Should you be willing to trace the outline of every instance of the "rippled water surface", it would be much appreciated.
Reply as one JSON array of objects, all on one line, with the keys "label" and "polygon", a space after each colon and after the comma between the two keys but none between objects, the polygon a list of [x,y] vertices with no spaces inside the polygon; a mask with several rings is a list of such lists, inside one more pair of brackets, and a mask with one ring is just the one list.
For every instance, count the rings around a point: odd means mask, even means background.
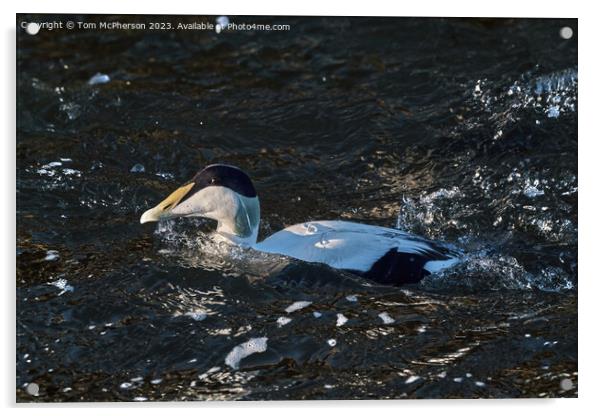
[{"label": "rippled water surface", "polygon": [[[17,400],[29,401],[406,398],[573,397],[577,389],[577,20],[478,19],[247,18],[230,16],[230,21],[289,24],[290,32],[59,30],[17,35]],[[455,245],[465,254],[463,264],[409,287],[384,287],[328,267],[219,246],[206,237],[215,224],[191,218],[140,226],[139,216],[207,164],[216,162],[238,165],[253,178],[262,203],[260,239],[288,225],[309,220],[343,219],[398,228]],[[215,21],[215,17],[135,17],[69,16],[70,21]],[[562,39],[559,29],[572,26],[574,38]],[[22,15],[18,20],[49,20]]]}]

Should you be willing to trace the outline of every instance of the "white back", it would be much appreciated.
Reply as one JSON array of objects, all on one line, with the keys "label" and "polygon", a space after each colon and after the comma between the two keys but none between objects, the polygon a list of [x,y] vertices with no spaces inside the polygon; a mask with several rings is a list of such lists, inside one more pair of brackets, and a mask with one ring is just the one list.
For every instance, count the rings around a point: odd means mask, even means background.
[{"label": "white back", "polygon": [[271,236],[253,247],[257,250],[270,253],[281,254],[305,261],[324,263],[336,268],[360,271],[368,271],[372,265],[389,251],[394,248],[400,252],[420,254],[424,254],[433,250],[429,242],[398,230],[343,221],[316,221],[291,226]]}]

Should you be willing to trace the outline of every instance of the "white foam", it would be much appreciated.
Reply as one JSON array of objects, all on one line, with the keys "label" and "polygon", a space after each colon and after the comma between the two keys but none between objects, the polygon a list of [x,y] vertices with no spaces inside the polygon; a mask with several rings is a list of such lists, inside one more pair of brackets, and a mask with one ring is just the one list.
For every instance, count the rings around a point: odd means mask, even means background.
[{"label": "white foam", "polygon": [[48,250],[46,254],[45,261],[52,261],[57,260],[60,256],[59,257],[59,252],[55,250]]},{"label": "white foam", "polygon": [[340,313],[337,314],[337,319],[336,326],[343,326],[348,320],[349,319],[342,314]]},{"label": "white foam", "polygon": [[302,309],[312,304],[312,302],[310,301],[297,301],[292,304],[288,306],[285,310],[287,313],[291,313],[298,310]]},{"label": "white foam", "polygon": [[233,369],[238,369],[240,361],[245,358],[255,353],[259,353],[267,351],[267,345],[268,337],[261,337],[259,338],[252,338],[245,342],[236,346],[225,358],[225,364],[229,366]]},{"label": "white foam", "polygon": [[405,384],[410,384],[420,379],[421,377],[415,375],[411,375],[413,376],[409,376],[405,381]]},{"label": "white foam", "polygon": [[277,323],[279,327],[281,327],[291,322],[292,320],[291,318],[285,317],[280,317],[277,319]]},{"label": "white foam", "polygon": [[62,278],[55,281],[48,283],[48,284],[56,287],[62,291],[59,294],[59,296],[67,292],[72,292],[74,291],[74,287],[68,284],[68,280]]},{"label": "white foam", "polygon": [[97,73],[91,77],[88,82],[89,86],[90,85],[104,84],[110,82],[110,78],[108,74]]},{"label": "white foam", "polygon": [[186,312],[184,315],[189,317],[196,321],[201,321],[207,318],[207,313],[199,311],[189,311],[191,312]]},{"label": "white foam", "polygon": [[82,176],[81,175],[81,171],[74,169],[68,168],[64,168],[63,170],[63,174],[68,175]]},{"label": "white foam", "polygon": [[204,380],[212,374],[220,370],[222,368],[220,367],[212,367],[204,373],[198,376],[199,381],[200,380]]},{"label": "white foam", "polygon": [[387,312],[383,312],[378,315],[382,320],[384,324],[390,324],[395,322],[395,318],[394,320]]}]

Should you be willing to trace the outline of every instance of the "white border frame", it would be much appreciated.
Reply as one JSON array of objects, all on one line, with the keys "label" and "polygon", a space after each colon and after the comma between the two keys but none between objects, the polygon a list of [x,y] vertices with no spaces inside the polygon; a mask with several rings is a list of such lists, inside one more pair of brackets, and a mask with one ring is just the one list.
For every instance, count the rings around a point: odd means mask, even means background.
[{"label": "white border frame", "polygon": [[[594,2],[583,2],[506,0],[495,2],[456,0],[400,2],[377,0],[352,4],[348,1],[300,0],[295,2],[269,1],[188,2],[147,0],[142,2],[111,0],[84,2],[80,0],[22,0],[15,4],[2,3],[3,42],[2,47],[2,123],[4,135],[1,141],[4,171],[1,192],[10,202],[2,205],[3,236],[1,249],[3,272],[3,313],[1,384],[2,403],[12,413],[19,410],[28,413],[41,410],[47,415],[80,414],[83,410],[88,414],[104,414],[110,409],[163,415],[169,409],[181,413],[215,412],[220,414],[241,413],[304,415],[314,411],[343,412],[347,415],[363,414],[375,406],[379,412],[395,414],[402,412],[453,415],[482,414],[507,416],[508,412],[544,412],[550,415],[586,412],[596,407],[602,367],[598,351],[600,347],[598,298],[602,293],[602,277],[597,269],[599,258],[597,238],[600,234],[597,203],[602,203],[598,197],[600,173],[598,169],[601,147],[599,106],[602,99],[599,43],[602,24]],[[295,15],[396,16],[497,17],[567,17],[579,19],[579,202],[579,273],[582,278],[579,284],[579,399],[444,400],[295,402],[145,403],[15,405],[15,212],[16,136],[15,33],[16,13],[180,14]]]}]

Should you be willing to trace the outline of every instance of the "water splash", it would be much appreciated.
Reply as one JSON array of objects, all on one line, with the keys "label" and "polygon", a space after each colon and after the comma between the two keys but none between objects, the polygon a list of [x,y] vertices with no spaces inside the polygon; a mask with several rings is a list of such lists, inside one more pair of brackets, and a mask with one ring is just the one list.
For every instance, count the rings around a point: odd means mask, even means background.
[{"label": "water splash", "polygon": [[265,352],[267,349],[267,345],[268,337],[261,337],[259,338],[250,338],[247,342],[240,344],[233,349],[226,357],[224,361],[226,365],[230,367],[235,370],[239,368],[240,361],[245,358],[253,354],[258,353]]},{"label": "water splash", "polygon": [[[577,69],[571,68],[563,70],[535,77],[530,73],[526,73],[509,86],[497,87],[494,82],[484,79],[476,81],[471,93],[473,102],[477,104],[474,109],[475,114],[467,119],[462,125],[460,131],[464,128],[472,129],[476,127],[492,127],[493,132],[492,136],[493,140],[501,139],[510,126],[515,125],[527,111],[541,115],[547,118],[558,118],[566,114],[576,112],[578,79]],[[484,112],[490,116],[484,119],[479,115]],[[535,124],[541,124],[538,119]],[[484,121],[489,124],[484,126]]]},{"label": "water splash", "polygon": [[575,288],[575,283],[567,272],[557,267],[546,268],[538,273],[532,273],[526,270],[515,257],[497,254],[484,250],[466,255],[458,266],[425,277],[420,284],[425,288],[437,290],[453,288],[460,288],[464,290],[482,291],[507,289],[512,290],[519,290],[536,289],[545,291],[558,292]]}]

